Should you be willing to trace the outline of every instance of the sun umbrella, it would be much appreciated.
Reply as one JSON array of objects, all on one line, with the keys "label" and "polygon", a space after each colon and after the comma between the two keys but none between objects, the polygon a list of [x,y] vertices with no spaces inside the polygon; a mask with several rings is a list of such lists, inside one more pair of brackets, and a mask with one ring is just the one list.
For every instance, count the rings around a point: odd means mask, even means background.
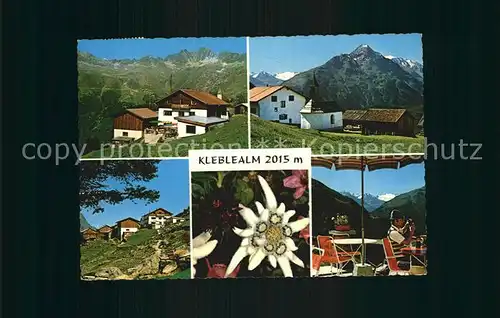
[{"label": "sun umbrella", "polygon": [[311,162],[312,166],[320,166],[328,169],[343,170],[357,170],[361,171],[361,230],[362,248],[361,255],[362,265],[364,265],[366,256],[365,249],[364,220],[363,216],[364,206],[364,170],[372,171],[380,169],[396,169],[404,167],[411,164],[424,162],[424,156],[419,154],[414,154],[412,155],[395,155],[373,156],[351,156],[345,157],[341,156],[333,157],[313,157]]}]

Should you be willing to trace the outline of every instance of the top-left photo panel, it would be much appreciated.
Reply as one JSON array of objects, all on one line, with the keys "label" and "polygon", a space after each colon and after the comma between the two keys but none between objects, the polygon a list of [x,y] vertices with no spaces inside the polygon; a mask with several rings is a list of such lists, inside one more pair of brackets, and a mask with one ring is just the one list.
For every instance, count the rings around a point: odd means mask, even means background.
[{"label": "top-left photo panel", "polygon": [[81,159],[102,158],[153,158],[186,157],[190,149],[233,149],[248,148],[248,137],[247,38],[199,38],[78,40],[78,95],[79,143],[83,154]]}]

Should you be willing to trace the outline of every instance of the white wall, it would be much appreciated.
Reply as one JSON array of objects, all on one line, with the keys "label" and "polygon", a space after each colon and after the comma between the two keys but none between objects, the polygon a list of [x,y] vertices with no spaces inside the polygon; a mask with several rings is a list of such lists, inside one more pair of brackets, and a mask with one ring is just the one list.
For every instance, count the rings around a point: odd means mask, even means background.
[{"label": "white wall", "polygon": [[174,218],[173,221],[173,223],[182,222],[184,221],[184,219],[176,218]]},{"label": "white wall", "polygon": [[[304,106],[306,102],[304,97],[286,88],[282,88],[282,89],[267,97],[263,99],[259,102],[259,117],[265,120],[274,120],[278,121],[282,123],[290,123],[288,119],[292,119],[291,124],[301,124],[301,118],[300,111]],[[279,120],[279,115],[286,114],[288,118],[285,120]],[[289,95],[294,95],[294,101],[292,102],[287,99]],[[277,96],[277,102],[271,102],[272,96]],[[281,101],[285,101],[285,108],[281,108]],[[277,111],[274,109],[277,108]]]},{"label": "white wall", "polygon": [[126,137],[133,137],[134,139],[138,139],[143,137],[143,131],[139,130],[130,130],[118,129],[114,129],[114,138],[119,137],[124,137],[123,132],[128,132],[128,136]]},{"label": "white wall", "polygon": [[[335,112],[333,113],[302,113],[301,128],[306,129],[314,129],[321,130],[343,128],[342,112]],[[331,116],[333,116],[333,125],[331,122]]]},{"label": "white wall", "polygon": [[122,238],[124,233],[134,233],[138,231],[140,229],[136,228],[120,228],[120,238]]},{"label": "white wall", "polygon": [[166,215],[166,216],[159,217],[155,216],[148,216],[147,224],[149,225],[153,224],[153,228],[156,229],[157,229],[164,226],[168,219],[172,218],[172,216],[170,216]]},{"label": "white wall", "polygon": [[[196,135],[203,134],[206,132],[206,128],[202,126],[195,126],[191,124],[187,124],[182,122],[178,122],[177,128],[178,130],[178,138],[182,138],[183,137]],[[186,127],[188,126],[194,126],[195,128],[195,132],[196,133],[192,134],[186,132]]]},{"label": "white wall", "polygon": [[[166,122],[177,123],[177,122],[174,118],[179,116],[179,111],[177,110],[173,110],[170,108],[159,108],[158,111],[158,121],[162,122]],[[194,112],[195,117],[196,116],[207,117],[207,110],[203,109],[189,109],[191,110],[186,110],[180,111],[184,114],[180,117],[184,116],[188,116],[187,113],[190,112]],[[168,116],[164,115],[165,110],[166,111],[172,111],[172,115]]]}]

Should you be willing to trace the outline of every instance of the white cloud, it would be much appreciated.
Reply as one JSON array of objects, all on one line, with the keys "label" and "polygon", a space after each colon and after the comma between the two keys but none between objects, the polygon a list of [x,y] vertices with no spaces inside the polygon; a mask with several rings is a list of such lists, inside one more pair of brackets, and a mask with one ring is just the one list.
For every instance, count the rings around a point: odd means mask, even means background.
[{"label": "white cloud", "polygon": [[387,193],[386,194],[382,194],[378,196],[378,199],[382,201],[386,201],[385,202],[392,200],[396,195],[395,194]]}]

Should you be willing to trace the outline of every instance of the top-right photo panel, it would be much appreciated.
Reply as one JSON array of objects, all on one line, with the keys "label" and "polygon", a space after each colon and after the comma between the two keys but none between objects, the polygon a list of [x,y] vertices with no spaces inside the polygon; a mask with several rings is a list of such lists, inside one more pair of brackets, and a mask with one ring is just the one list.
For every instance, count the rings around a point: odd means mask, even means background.
[{"label": "top-right photo panel", "polygon": [[249,38],[250,78],[251,148],[288,148],[305,147],[312,148],[313,155],[343,154],[379,154],[424,153],[424,115],[422,39],[420,34],[306,36]]}]

